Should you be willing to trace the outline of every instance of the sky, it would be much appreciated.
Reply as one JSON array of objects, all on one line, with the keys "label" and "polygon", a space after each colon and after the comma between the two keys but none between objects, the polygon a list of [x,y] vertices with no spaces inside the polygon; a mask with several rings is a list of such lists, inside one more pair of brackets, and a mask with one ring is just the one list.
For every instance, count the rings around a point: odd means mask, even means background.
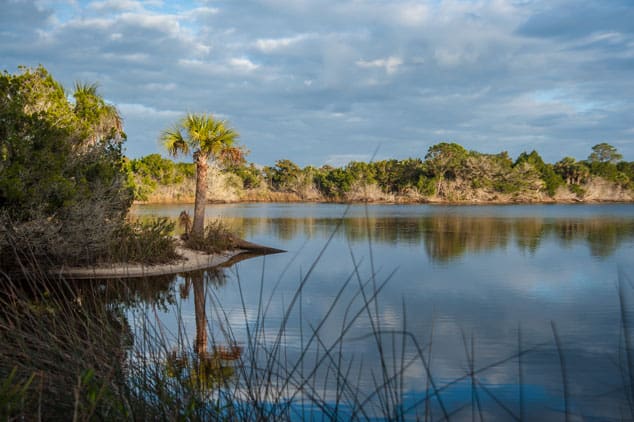
[{"label": "sky", "polygon": [[487,153],[507,151],[513,156],[535,149],[551,163],[567,156],[585,160],[594,145],[605,141],[617,147],[627,160],[634,161],[634,0],[221,0],[173,2],[156,0],[52,1],[0,0],[0,69],[16,74],[19,65],[44,66],[69,90],[77,82],[98,83],[100,93],[120,110],[128,137],[124,152],[131,158],[164,151],[158,139],[161,131],[170,128],[188,112],[211,113],[227,122],[240,133],[240,143],[250,151],[249,161],[269,166],[279,159],[290,159],[301,165],[343,165],[352,160],[423,157],[430,146],[439,142],[457,142],[469,149]]}]

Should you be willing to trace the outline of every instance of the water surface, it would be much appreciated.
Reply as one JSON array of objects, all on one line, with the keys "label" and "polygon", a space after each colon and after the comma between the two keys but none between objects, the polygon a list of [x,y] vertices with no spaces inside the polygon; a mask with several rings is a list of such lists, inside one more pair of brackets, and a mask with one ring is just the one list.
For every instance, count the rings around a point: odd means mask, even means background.
[{"label": "water surface", "polygon": [[[477,412],[496,418],[562,419],[566,410],[573,414],[603,420],[631,415],[627,398],[632,396],[628,377],[626,343],[632,333],[627,323],[634,298],[634,205],[624,204],[596,205],[529,205],[471,206],[292,204],[208,205],[207,217],[220,219],[246,239],[288,252],[244,261],[223,271],[222,282],[211,287],[205,305],[210,344],[220,337],[223,321],[231,325],[233,338],[246,347],[255,327],[262,330],[261,342],[273,344],[280,325],[286,324],[282,343],[290,365],[298,359],[315,329],[322,344],[310,345],[317,355],[332,343],[355,377],[354,386],[360,396],[381,402],[370,394],[381,382],[381,367],[398,373],[403,407],[411,418],[430,416],[436,421],[444,411],[458,419],[467,419]],[[166,286],[181,313],[163,312],[159,315],[166,327],[175,330],[181,317],[193,339],[196,335],[196,309],[188,278],[178,277]],[[145,205],[133,207],[133,215],[176,217],[185,207],[181,205]],[[337,383],[325,365],[314,374],[325,395],[337,397]],[[284,313],[294,303],[287,320]],[[376,303],[370,300],[378,289]]]}]

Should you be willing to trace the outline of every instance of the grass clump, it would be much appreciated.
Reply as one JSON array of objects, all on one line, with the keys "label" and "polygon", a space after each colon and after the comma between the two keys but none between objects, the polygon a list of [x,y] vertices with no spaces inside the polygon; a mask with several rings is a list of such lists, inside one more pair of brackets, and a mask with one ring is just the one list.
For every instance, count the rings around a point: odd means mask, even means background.
[{"label": "grass clump", "polygon": [[110,255],[109,260],[116,262],[122,262],[152,264],[171,262],[179,258],[175,248],[176,244],[176,240],[173,235],[175,227],[175,223],[166,218],[159,218],[147,221],[136,221],[123,225],[116,235],[110,247]]},{"label": "grass clump", "polygon": [[56,418],[87,420],[95,417],[120,419],[128,414],[123,374],[127,347],[132,344],[130,329],[120,308],[103,306],[97,289],[81,292],[62,279],[47,278],[44,274],[35,275],[28,271],[20,281],[2,277],[3,290],[0,296],[0,375],[0,416],[1,420]]},{"label": "grass clump", "polygon": [[185,246],[192,249],[202,251],[208,253],[218,253],[236,248],[236,237],[223,222],[219,220],[215,220],[206,225],[203,236],[199,236],[192,233],[186,236]]}]

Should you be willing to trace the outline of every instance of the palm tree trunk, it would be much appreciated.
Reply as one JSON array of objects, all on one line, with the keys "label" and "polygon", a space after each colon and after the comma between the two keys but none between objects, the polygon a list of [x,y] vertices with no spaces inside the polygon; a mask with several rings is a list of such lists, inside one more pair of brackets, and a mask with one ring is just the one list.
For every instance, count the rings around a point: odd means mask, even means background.
[{"label": "palm tree trunk", "polygon": [[192,231],[193,236],[204,237],[205,213],[207,186],[208,156],[200,152],[194,153],[194,161],[196,165],[196,180],[195,203],[193,224]]}]

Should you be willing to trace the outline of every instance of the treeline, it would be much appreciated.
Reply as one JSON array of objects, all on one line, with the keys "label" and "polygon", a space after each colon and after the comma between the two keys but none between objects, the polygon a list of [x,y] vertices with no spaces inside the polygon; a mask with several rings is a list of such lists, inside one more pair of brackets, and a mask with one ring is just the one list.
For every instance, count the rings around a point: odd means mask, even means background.
[{"label": "treeline", "polygon": [[[467,150],[459,144],[443,142],[430,147],[424,158],[395,159],[370,162],[352,162],[342,167],[324,166],[320,167],[308,166],[302,168],[290,160],[278,160],[274,166],[261,167],[245,162],[212,173],[214,181],[210,181],[210,198],[218,200],[226,199],[228,191],[230,199],[241,200],[391,201],[504,201],[601,200],[631,200],[634,192],[634,162],[623,161],[622,156],[614,146],[604,143],[595,145],[587,159],[579,161],[568,156],[555,163],[546,163],[536,151],[522,153],[514,160],[505,152],[490,154]],[[175,163],[156,153],[148,156],[128,161],[129,176],[137,200],[152,201],[154,193],[167,187],[181,186],[188,183],[193,188],[194,164]]]}]

